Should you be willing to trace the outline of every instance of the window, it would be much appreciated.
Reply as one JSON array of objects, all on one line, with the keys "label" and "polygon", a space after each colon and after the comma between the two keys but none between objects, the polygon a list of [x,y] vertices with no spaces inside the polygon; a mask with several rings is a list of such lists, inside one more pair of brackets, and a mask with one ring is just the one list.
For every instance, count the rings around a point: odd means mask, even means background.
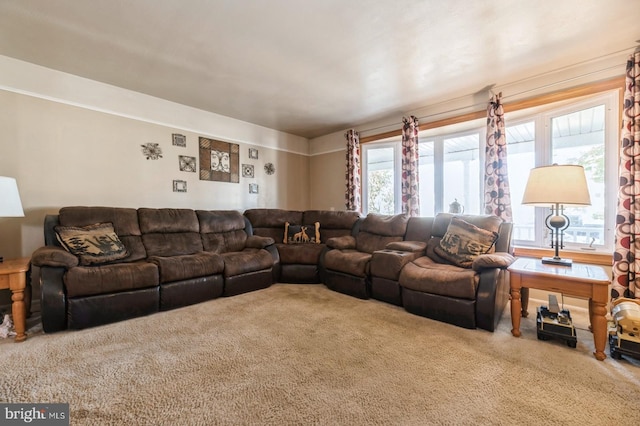
[{"label": "window", "polygon": [[399,143],[385,143],[381,144],[369,144],[363,146],[363,168],[362,172],[365,177],[363,188],[364,211],[373,213],[386,214],[388,215],[398,213],[401,207],[398,197],[401,192],[399,188],[399,177],[396,171],[401,169],[397,164],[400,160]]},{"label": "window", "polygon": [[[618,115],[618,91],[588,96],[576,101],[558,103],[507,114],[505,118],[509,174],[514,225],[514,244],[537,247],[549,247],[550,237],[544,221],[550,209],[520,205],[530,169],[537,166],[553,164],[580,164],[585,168],[592,204],[589,208],[566,208],[565,212],[572,223],[565,233],[565,248],[585,248],[590,245],[597,250],[612,250],[617,189],[616,167]],[[419,132],[420,211],[422,216],[432,216],[439,212],[448,211],[452,203],[457,202],[464,208],[464,213],[479,214],[483,212],[485,119],[446,127]],[[365,202],[363,212],[400,213],[400,137],[380,143],[363,144],[363,166]]]},{"label": "window", "polygon": [[437,212],[448,211],[452,203],[458,203],[465,213],[479,214],[481,199],[480,185],[483,178],[480,174],[480,163],[484,157],[484,150],[480,151],[480,140],[484,139],[481,132],[477,129],[471,132],[455,133],[449,133],[419,140],[419,158],[420,210],[422,216],[434,216]]},{"label": "window", "polygon": [[482,195],[480,180],[480,133],[476,132],[471,134],[445,138],[443,142],[443,179],[444,211],[448,211],[451,204],[456,203],[460,204],[463,212],[477,214],[481,212],[480,200]]}]

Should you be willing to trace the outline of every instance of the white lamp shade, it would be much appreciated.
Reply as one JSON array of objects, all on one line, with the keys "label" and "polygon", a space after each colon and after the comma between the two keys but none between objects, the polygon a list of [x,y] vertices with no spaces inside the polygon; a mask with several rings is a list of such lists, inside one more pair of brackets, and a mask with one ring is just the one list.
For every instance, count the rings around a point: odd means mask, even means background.
[{"label": "white lamp shade", "polygon": [[555,204],[561,204],[565,206],[586,206],[591,205],[590,197],[583,167],[578,165],[555,165],[538,167],[531,170],[527,184],[524,193],[522,204],[537,206],[547,206]]},{"label": "white lamp shade", "polygon": [[0,176],[0,217],[23,217],[24,214],[19,194],[16,180],[13,178]]}]

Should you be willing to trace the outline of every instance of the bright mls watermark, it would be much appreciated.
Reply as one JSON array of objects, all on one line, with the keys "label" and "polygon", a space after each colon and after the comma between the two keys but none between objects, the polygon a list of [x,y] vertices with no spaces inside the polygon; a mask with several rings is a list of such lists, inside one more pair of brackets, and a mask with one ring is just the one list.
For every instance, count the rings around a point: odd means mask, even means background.
[{"label": "bright mls watermark", "polygon": [[0,403],[0,425],[22,425],[29,424],[45,426],[69,426],[69,403],[39,403],[35,404],[23,403]]}]

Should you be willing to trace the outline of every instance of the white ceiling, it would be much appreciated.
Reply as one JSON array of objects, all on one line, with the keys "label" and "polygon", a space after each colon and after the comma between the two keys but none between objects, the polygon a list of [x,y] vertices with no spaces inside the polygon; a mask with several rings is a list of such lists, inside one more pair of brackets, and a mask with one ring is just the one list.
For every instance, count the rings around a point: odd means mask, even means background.
[{"label": "white ceiling", "polygon": [[640,0],[276,0],[0,0],[0,54],[301,136],[311,138],[386,117],[402,114],[458,96],[472,94],[492,84],[502,85],[635,47],[640,36]]}]

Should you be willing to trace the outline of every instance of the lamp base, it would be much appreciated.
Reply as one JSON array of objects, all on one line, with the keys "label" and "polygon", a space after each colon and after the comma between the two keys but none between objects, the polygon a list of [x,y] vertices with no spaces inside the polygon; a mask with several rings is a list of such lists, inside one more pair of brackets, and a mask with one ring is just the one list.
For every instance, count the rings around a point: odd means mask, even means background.
[{"label": "lamp base", "polygon": [[570,259],[557,257],[542,257],[541,262],[544,264],[551,264],[556,265],[567,266],[571,267],[574,260]]}]

